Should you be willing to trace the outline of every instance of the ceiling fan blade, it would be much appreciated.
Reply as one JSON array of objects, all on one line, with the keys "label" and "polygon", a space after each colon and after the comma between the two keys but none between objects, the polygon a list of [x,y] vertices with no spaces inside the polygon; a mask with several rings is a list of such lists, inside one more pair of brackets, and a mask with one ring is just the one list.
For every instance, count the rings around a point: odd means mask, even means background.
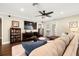
[{"label": "ceiling fan blade", "polygon": [[41,15],[36,15],[38,16],[34,16],[36,17],[43,16]]},{"label": "ceiling fan blade", "polygon": [[43,12],[39,11],[39,14],[40,12],[43,16]]},{"label": "ceiling fan blade", "polygon": [[55,12],[52,11],[45,14],[51,14]]}]

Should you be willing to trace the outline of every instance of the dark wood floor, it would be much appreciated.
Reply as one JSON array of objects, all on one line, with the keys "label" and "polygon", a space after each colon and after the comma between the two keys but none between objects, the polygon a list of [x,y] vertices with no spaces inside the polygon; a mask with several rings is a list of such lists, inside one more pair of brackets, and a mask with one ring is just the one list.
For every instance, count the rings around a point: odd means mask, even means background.
[{"label": "dark wood floor", "polygon": [[1,44],[0,46],[0,57],[1,55]]},{"label": "dark wood floor", "polygon": [[[19,44],[21,43],[16,43],[14,44],[8,44],[0,46],[1,50],[0,51],[0,55],[3,56],[11,56],[12,54],[12,46],[15,45]],[[79,56],[79,48],[78,46],[77,56]]]},{"label": "dark wood floor", "polygon": [[11,46],[10,44],[6,44],[6,45],[1,46],[1,56],[11,56],[11,49],[12,51]]},{"label": "dark wood floor", "polygon": [[21,44],[19,43],[16,43],[12,44],[8,44],[0,46],[1,50],[0,51],[1,51],[0,55],[3,56],[11,56],[12,54],[12,46],[14,45]]}]

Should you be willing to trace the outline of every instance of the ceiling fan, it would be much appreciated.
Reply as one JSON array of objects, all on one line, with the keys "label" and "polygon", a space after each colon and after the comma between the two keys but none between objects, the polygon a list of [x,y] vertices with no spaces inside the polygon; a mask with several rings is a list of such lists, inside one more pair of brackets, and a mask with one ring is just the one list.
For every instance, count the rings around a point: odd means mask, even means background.
[{"label": "ceiling fan", "polygon": [[38,15],[37,17],[42,16],[42,17],[46,16],[47,17],[51,17],[50,14],[55,13],[53,11],[47,12],[44,10],[42,11],[37,11],[42,15]]}]

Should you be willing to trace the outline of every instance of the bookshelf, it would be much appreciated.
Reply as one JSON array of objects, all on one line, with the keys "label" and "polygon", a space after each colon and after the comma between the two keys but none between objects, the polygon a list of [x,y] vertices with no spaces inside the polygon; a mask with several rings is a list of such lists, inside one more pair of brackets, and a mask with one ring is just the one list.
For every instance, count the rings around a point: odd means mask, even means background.
[{"label": "bookshelf", "polygon": [[10,43],[14,43],[21,42],[21,28],[10,28]]}]

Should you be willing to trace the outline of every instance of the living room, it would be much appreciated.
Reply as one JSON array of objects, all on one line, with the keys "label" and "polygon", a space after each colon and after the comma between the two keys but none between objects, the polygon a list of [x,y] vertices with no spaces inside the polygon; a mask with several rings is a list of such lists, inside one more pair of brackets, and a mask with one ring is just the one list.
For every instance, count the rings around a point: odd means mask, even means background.
[{"label": "living room", "polygon": [[[78,10],[79,12],[78,8],[79,9],[78,5],[79,5],[78,3],[65,3],[67,4],[61,3],[2,3],[4,4],[0,4],[0,20],[2,21],[1,25],[2,25],[1,29],[2,27],[2,32],[0,32],[1,36],[1,40],[2,46],[4,46],[8,44],[9,44],[9,47],[11,49],[13,47],[15,50],[10,50],[12,51],[7,50],[9,49],[5,50],[6,48],[3,47],[3,50],[7,51],[8,51],[10,52],[12,56],[12,52],[13,51],[14,55],[14,54],[20,56],[21,56],[20,53],[16,53],[16,54],[14,52],[16,52],[18,49],[15,44],[15,43],[20,44],[23,42],[28,42],[29,40],[31,41],[35,40],[33,41],[38,41],[34,39],[36,39],[40,37],[42,37],[42,39],[46,39],[45,42],[46,40],[49,41],[53,40],[59,37],[68,33],[68,34],[72,32],[74,33],[78,33],[79,31],[78,32],[79,28],[79,15]],[[2,55],[11,55],[7,52],[7,53],[5,52],[4,54],[4,51],[2,51]],[[14,44],[12,47],[10,45],[11,45]],[[79,46],[75,47],[78,48],[78,47]],[[77,48],[76,52],[78,50]],[[63,54],[62,52],[61,56]],[[49,53],[48,57],[50,55]],[[18,35],[13,35],[16,34]],[[74,42],[76,43],[78,42]],[[77,45],[79,44],[75,44]]]}]

